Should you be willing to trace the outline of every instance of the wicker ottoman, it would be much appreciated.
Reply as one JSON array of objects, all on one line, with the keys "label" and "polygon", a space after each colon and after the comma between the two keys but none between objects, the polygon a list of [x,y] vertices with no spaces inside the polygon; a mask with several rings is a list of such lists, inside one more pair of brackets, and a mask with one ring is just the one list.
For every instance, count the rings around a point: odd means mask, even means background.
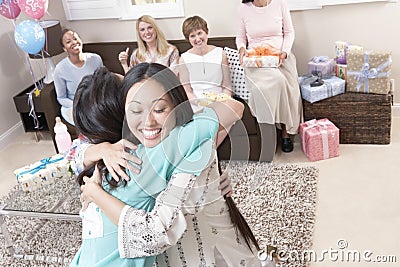
[{"label": "wicker ottoman", "polygon": [[327,118],[335,124],[340,130],[340,143],[345,144],[390,144],[391,119],[392,94],[383,95],[375,94],[353,93],[347,93],[336,96],[314,103],[303,100],[304,120]]}]

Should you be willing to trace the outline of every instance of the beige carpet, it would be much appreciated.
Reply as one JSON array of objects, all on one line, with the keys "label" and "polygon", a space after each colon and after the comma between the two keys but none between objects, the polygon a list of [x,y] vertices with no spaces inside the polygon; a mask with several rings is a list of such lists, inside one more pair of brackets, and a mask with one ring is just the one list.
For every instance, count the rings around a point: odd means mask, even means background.
[{"label": "beige carpet", "polygon": [[261,247],[264,248],[268,245],[272,245],[278,249],[278,255],[284,266],[306,266],[300,257],[295,257],[292,255],[303,255],[303,252],[311,249],[313,232],[315,221],[318,169],[314,167],[305,167],[289,164],[280,164],[232,162],[227,166],[232,180],[235,179],[234,194],[234,198],[239,208],[251,227]]},{"label": "beige carpet", "polygon": [[[313,167],[303,167],[288,164],[276,165],[265,163],[254,163],[232,162],[228,165],[223,162],[223,166],[228,167],[231,176],[235,184],[235,191],[234,198],[243,214],[248,220],[262,248],[268,244],[277,246],[282,259],[294,251],[302,251],[311,248],[313,228],[315,220],[316,192],[318,170]],[[48,220],[11,217],[6,217],[6,221],[16,246],[24,249],[18,252],[18,258],[8,255],[5,249],[4,238],[0,233],[0,266],[67,266],[80,245],[81,222],[50,221]],[[80,202],[72,201],[70,206],[63,205],[62,209],[77,210]],[[43,192],[37,192],[28,197],[39,199],[43,198]],[[283,266],[304,266],[305,264],[297,261]],[[65,185],[70,184],[63,182],[59,189],[65,191]]]}]

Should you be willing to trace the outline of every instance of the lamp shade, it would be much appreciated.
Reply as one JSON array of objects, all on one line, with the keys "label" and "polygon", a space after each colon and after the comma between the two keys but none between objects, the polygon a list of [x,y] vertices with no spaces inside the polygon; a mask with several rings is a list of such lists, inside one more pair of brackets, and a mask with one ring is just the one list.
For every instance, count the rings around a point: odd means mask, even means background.
[{"label": "lamp shade", "polygon": [[[62,32],[60,22],[57,20],[47,20],[43,21],[38,22],[45,32],[45,44],[43,48],[44,52],[43,54],[45,58],[54,56],[60,54],[64,52],[63,48],[60,43],[61,33]],[[32,58],[39,58],[43,57],[41,52],[35,55],[29,55],[31,59]]]}]

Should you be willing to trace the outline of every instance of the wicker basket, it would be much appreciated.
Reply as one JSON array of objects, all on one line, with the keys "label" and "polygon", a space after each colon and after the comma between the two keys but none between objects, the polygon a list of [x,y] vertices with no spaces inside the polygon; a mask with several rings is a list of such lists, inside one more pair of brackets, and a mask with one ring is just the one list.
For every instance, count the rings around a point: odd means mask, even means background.
[{"label": "wicker basket", "polygon": [[340,143],[345,144],[390,144],[392,94],[383,95],[375,94],[353,93],[347,93],[336,96],[314,103],[309,103],[303,99],[304,120],[327,118],[335,124],[340,130]]}]

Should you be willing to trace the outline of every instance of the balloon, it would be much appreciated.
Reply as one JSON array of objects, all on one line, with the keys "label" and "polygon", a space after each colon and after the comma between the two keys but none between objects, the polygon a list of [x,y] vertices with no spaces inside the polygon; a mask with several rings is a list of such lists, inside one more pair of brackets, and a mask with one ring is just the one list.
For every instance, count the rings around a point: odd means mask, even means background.
[{"label": "balloon", "polygon": [[12,19],[14,19],[18,17],[21,11],[21,10],[18,4],[18,0],[6,0],[0,2],[0,14],[7,18]]},{"label": "balloon", "polygon": [[48,0],[18,0],[20,9],[30,17],[34,19],[40,19],[44,16],[47,11],[48,7]]},{"label": "balloon", "polygon": [[45,33],[41,26],[40,26],[39,22],[31,20],[25,20],[18,24],[15,29],[14,36],[16,44],[24,51],[30,54],[37,54],[43,47],[45,43]]}]

